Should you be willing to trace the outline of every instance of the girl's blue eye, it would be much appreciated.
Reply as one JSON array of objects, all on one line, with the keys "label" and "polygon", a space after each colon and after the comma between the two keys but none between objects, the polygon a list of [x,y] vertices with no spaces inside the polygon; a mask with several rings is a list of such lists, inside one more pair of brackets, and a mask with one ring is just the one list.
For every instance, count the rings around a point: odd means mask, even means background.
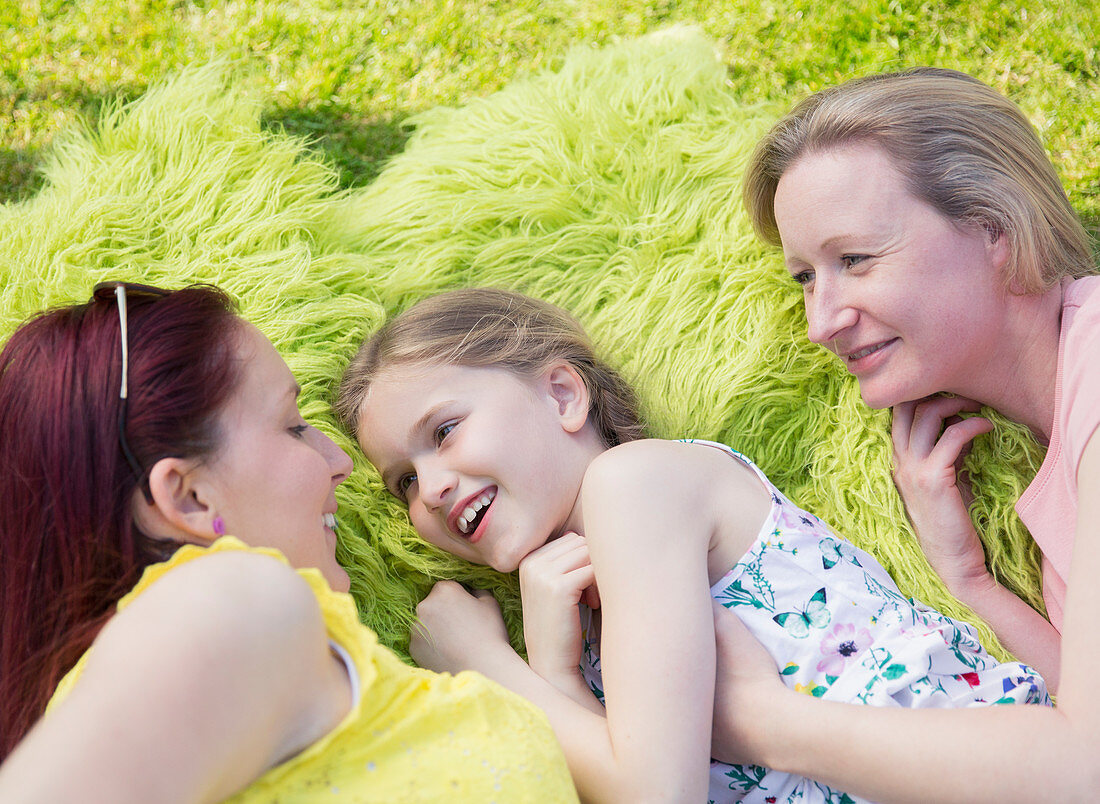
[{"label": "girl's blue eye", "polygon": [[841,262],[846,268],[850,268],[867,259],[867,255],[849,254],[841,256]]},{"label": "girl's blue eye", "polygon": [[813,271],[802,271],[792,276],[793,280],[800,286],[805,286],[812,282],[814,275]]},{"label": "girl's blue eye", "polygon": [[301,438],[304,433],[309,429],[310,425],[306,424],[302,424],[300,425],[296,425],[289,428],[291,433],[297,438]]},{"label": "girl's blue eye", "polygon": [[435,441],[437,445],[440,445],[457,426],[457,422],[448,422],[439,426],[435,431]]}]

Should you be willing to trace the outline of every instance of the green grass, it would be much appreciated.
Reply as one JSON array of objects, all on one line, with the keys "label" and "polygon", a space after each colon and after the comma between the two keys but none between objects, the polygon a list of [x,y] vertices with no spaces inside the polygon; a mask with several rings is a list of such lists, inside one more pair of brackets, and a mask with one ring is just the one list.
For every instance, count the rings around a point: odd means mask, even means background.
[{"label": "green grass", "polygon": [[367,184],[407,139],[402,123],[412,114],[438,104],[454,105],[489,94],[518,75],[556,64],[570,46],[594,46],[675,23],[694,22],[724,44],[732,88],[746,99],[776,98],[788,103],[816,89],[854,75],[921,64],[955,67],[978,76],[1019,102],[1040,131],[1061,172],[1070,197],[1094,232],[1100,224],[1100,27],[1092,0],[902,2],[898,0],[823,3],[818,0],[513,0],[234,0],[0,0],[0,202],[16,201],[36,191],[37,167],[56,132],[83,119],[93,119],[104,104],[139,96],[152,81],[182,65],[218,58],[236,63],[265,94],[265,124],[311,138],[337,168],[344,186]]}]

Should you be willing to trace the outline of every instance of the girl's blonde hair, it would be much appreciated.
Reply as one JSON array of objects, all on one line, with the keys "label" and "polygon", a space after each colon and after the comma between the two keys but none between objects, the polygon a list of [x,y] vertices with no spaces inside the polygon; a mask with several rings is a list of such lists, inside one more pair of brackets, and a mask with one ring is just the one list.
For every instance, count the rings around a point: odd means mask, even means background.
[{"label": "girl's blonde hair", "polygon": [[634,391],[614,370],[596,357],[583,327],[570,314],[546,302],[511,291],[487,288],[453,290],[424,300],[388,321],[363,344],[344,373],[334,407],[340,422],[354,434],[358,430],[360,410],[372,383],[385,368],[403,365],[426,364],[505,368],[522,377],[532,378],[556,360],[566,360],[582,377],[590,396],[589,418],[608,448],[644,437]]},{"label": "girl's blonde hair", "polygon": [[771,245],[781,245],[774,213],[774,197],[780,177],[802,156],[865,141],[883,148],[908,182],[909,190],[955,223],[978,226],[1009,238],[1010,256],[1005,268],[1005,285],[1016,292],[1035,293],[1051,288],[1063,278],[1095,273],[1088,237],[1033,127],[1014,103],[973,77],[957,71],[934,68],[918,68],[909,71],[868,76],[825,89],[804,100],[774,126],[757,147],[745,175],[744,200],[758,235]]}]

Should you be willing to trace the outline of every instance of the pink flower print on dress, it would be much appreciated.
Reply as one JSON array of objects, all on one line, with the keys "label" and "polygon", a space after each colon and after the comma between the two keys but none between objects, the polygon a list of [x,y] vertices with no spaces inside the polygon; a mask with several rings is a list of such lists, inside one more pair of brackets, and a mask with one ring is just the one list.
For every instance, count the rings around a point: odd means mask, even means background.
[{"label": "pink flower print on dress", "polygon": [[857,631],[855,626],[849,623],[836,624],[831,633],[824,637],[820,648],[824,658],[817,664],[817,670],[829,676],[837,677],[841,674],[849,661],[872,645],[872,636],[866,628],[862,628]]}]

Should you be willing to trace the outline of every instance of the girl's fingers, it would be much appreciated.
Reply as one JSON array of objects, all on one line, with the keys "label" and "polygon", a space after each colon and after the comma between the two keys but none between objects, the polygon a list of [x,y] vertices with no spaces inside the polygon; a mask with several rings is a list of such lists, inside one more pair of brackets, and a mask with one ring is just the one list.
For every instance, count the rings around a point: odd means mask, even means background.
[{"label": "girl's fingers", "polygon": [[562,574],[589,564],[590,560],[587,544],[582,537],[574,533],[568,533],[536,550],[522,561],[520,566],[521,576],[526,573],[536,573]]},{"label": "girl's fingers", "polygon": [[598,609],[600,606],[600,600],[598,587],[594,582],[592,585],[586,588],[583,594],[583,602],[591,609]]},{"label": "girl's fingers", "polygon": [[584,603],[593,609],[599,608],[599,598],[594,571],[590,564],[570,572],[564,576],[569,580],[569,588],[575,590],[578,595],[577,601]]},{"label": "girl's fingers", "polygon": [[568,532],[557,538],[546,543],[531,553],[531,558],[553,561],[578,549],[587,550],[585,539],[575,532]]}]

